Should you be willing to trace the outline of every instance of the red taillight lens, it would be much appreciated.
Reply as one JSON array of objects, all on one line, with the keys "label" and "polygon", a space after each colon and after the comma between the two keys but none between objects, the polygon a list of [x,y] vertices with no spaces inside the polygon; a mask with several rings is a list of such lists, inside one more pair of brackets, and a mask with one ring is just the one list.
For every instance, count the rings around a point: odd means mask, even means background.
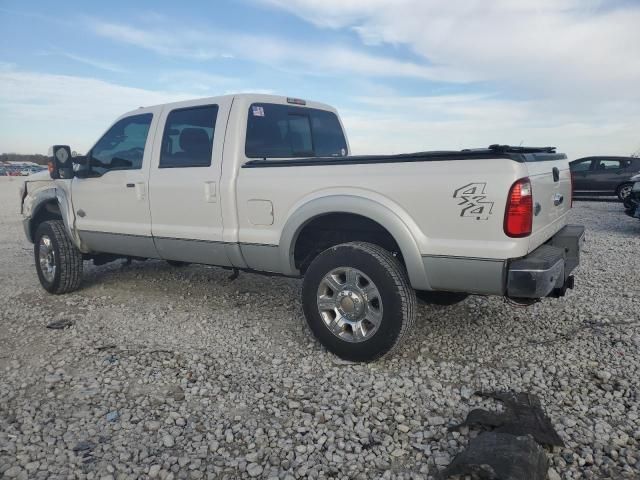
[{"label": "red taillight lens", "polygon": [[524,178],[515,182],[512,186],[509,193],[505,214],[504,225],[504,231],[507,236],[512,237],[525,237],[531,234],[533,217],[533,201],[531,184],[529,178]]}]

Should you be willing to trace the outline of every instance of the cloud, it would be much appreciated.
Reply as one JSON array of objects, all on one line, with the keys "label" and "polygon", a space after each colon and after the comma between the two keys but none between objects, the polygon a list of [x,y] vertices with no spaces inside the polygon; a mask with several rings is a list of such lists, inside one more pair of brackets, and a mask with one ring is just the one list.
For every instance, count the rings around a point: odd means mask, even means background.
[{"label": "cloud", "polygon": [[493,143],[539,146],[555,146],[572,159],[590,155],[609,154],[628,155],[640,147],[637,127],[640,123],[640,108],[623,108],[619,102],[603,102],[595,113],[586,108],[575,112],[565,112],[558,110],[555,100],[506,100],[494,95],[461,94],[453,95],[410,97],[390,96],[358,97],[356,107],[342,109],[342,116],[354,153],[398,153],[410,151],[445,150],[485,147]]},{"label": "cloud", "polygon": [[[207,43],[201,33],[188,29],[157,31],[151,31],[120,24],[96,21],[92,24],[95,32],[99,35],[152,51],[161,55],[173,56],[196,60],[208,60],[221,57],[224,53],[208,48],[212,45],[202,46]],[[176,41],[175,36],[179,30],[180,41]]]},{"label": "cloud", "polygon": [[93,58],[91,58],[60,50],[53,50],[40,53],[43,55],[58,55],[95,68],[111,72],[120,73],[126,72],[124,68],[117,64]]},{"label": "cloud", "polygon": [[[640,146],[637,127],[640,123],[640,110],[615,101],[603,103],[598,112],[559,113],[553,101],[505,100],[490,94],[465,94],[403,97],[389,92],[380,95],[356,97],[355,104],[340,109],[354,153],[393,153],[424,150],[454,149],[486,146],[493,142],[532,145],[554,145],[574,158],[591,154],[629,154]],[[187,99],[202,96],[202,92],[155,90],[128,87],[88,77],[57,75],[17,70],[9,64],[0,64],[0,144],[3,150],[27,153],[46,153],[48,146],[57,143],[67,143],[80,152],[86,151],[118,116],[137,107]],[[225,89],[225,78],[198,77],[208,81],[221,80],[218,88]],[[228,89],[215,93],[239,93]],[[190,72],[197,78],[197,72]]]},{"label": "cloud", "polygon": [[545,96],[572,96],[597,95],[640,98],[640,26],[640,4],[636,2],[615,2],[603,0],[501,0],[473,2],[466,0],[399,0],[392,2],[380,0],[261,0],[266,3],[293,13],[320,27],[353,29],[368,45],[385,44],[406,46],[432,64],[439,66],[443,81],[454,81],[460,77],[500,83],[506,87]]},{"label": "cloud", "polygon": [[[46,153],[49,146],[57,143],[70,144],[76,151],[86,152],[103,132],[122,114],[142,106],[147,106],[208,96],[247,92],[273,94],[265,89],[230,88],[239,85],[229,78],[192,71],[175,71],[160,75],[161,83],[167,87],[159,91],[125,86],[89,77],[50,74],[19,70],[10,64],[0,63],[0,149],[5,152],[32,153]],[[204,90],[196,89],[199,81]]]},{"label": "cloud", "polygon": [[47,74],[4,68],[0,70],[0,144],[3,150],[27,153],[46,153],[49,146],[56,143],[67,143],[79,151],[86,151],[119,115],[138,107],[198,97],[194,94],[148,90],[118,85],[94,78]]},{"label": "cloud", "polygon": [[460,72],[450,68],[399,60],[394,58],[371,54],[364,51],[333,43],[325,44],[315,44],[265,35],[253,35],[217,30],[198,30],[191,28],[175,30],[164,28],[162,24],[153,28],[128,25],[95,20],[91,23],[94,33],[112,40],[152,51],[160,55],[200,61],[207,61],[215,59],[237,58],[287,70],[293,70],[315,75],[342,74],[354,74],[382,77],[401,77],[436,80],[446,77],[452,81],[461,82],[473,81],[475,77],[469,72]]}]

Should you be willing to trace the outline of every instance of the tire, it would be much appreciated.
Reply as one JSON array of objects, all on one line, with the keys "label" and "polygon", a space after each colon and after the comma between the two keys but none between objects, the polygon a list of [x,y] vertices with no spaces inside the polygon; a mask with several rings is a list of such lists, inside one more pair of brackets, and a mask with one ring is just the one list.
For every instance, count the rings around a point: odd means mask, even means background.
[{"label": "tire", "polygon": [[53,294],[62,294],[71,292],[78,289],[82,280],[83,264],[82,254],[72,242],[67,234],[62,220],[52,220],[41,223],[37,228],[34,240],[34,257],[39,281],[45,290]]},{"label": "tire", "polygon": [[320,343],[331,352],[345,360],[360,362],[374,361],[391,352],[401,344],[415,321],[416,301],[415,292],[410,285],[405,269],[392,254],[380,246],[364,242],[350,242],[329,248],[315,258],[305,273],[302,295],[303,309],[308,326]]},{"label": "tire", "polygon": [[166,260],[166,263],[173,267],[178,268],[185,267],[191,264],[189,262],[185,262],[172,260]]},{"label": "tire", "polygon": [[626,210],[632,209],[634,206],[634,201],[632,198],[628,197],[623,200],[623,206],[625,209]]},{"label": "tire", "polygon": [[442,306],[450,306],[461,302],[466,299],[469,295],[465,293],[457,292],[433,291],[416,291],[416,296],[419,302]]},{"label": "tire", "polygon": [[633,188],[633,183],[624,183],[620,185],[619,185],[617,189],[616,190],[616,194],[619,200],[623,202],[624,202],[631,192],[632,186]]}]

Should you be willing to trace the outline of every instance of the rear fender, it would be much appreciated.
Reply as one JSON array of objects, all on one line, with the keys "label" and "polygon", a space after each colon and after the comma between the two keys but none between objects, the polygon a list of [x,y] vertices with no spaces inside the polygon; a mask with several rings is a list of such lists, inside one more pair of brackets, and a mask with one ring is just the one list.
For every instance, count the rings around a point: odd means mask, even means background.
[{"label": "rear fender", "polygon": [[386,229],[392,236],[398,245],[404,258],[409,278],[412,286],[417,289],[431,290],[418,247],[409,227],[396,213],[386,206],[372,199],[356,196],[336,194],[313,199],[298,207],[289,217],[283,229],[279,244],[279,260],[282,272],[289,275],[299,275],[300,273],[296,267],[294,257],[295,245],[299,234],[308,222],[322,215],[334,213],[348,213],[360,215],[376,222]]}]

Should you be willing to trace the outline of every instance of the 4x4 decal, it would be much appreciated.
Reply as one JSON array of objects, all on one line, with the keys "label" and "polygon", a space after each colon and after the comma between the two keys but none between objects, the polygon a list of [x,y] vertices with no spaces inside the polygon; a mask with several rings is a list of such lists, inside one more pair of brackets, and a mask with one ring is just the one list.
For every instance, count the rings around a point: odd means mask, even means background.
[{"label": "4x4 decal", "polygon": [[493,208],[494,202],[490,201],[486,201],[486,196],[485,191],[486,187],[486,183],[470,183],[459,188],[454,191],[453,197],[461,201],[457,204],[462,207],[460,217],[472,217],[478,220],[488,220]]}]

